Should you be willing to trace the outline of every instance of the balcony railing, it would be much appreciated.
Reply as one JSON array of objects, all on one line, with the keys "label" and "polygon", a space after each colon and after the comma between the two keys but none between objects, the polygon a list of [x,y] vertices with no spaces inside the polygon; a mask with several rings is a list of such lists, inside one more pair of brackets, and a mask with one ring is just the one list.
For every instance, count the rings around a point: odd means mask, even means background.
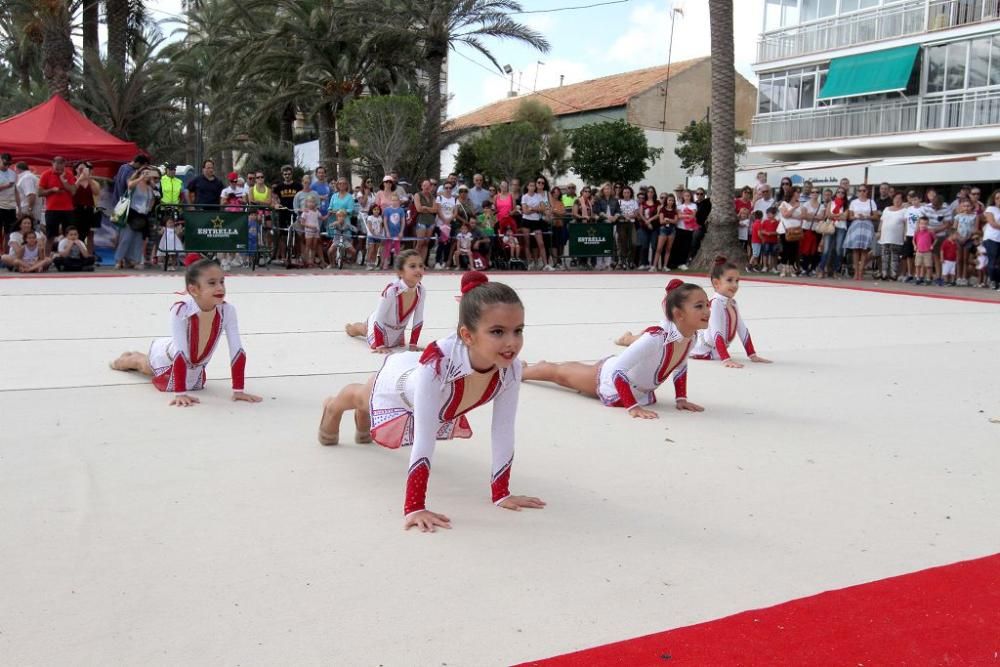
[{"label": "balcony railing", "polygon": [[756,146],[863,137],[874,137],[910,133],[1000,125],[1000,91],[969,92],[911,100],[863,104],[847,104],[803,111],[762,115],[754,118],[752,128],[752,144]]},{"label": "balcony railing", "polygon": [[777,30],[764,34],[759,41],[757,59],[759,63],[864,44],[931,31],[941,30],[1000,18],[1000,0],[912,0],[904,3],[882,6],[844,16],[832,17],[802,25]]}]

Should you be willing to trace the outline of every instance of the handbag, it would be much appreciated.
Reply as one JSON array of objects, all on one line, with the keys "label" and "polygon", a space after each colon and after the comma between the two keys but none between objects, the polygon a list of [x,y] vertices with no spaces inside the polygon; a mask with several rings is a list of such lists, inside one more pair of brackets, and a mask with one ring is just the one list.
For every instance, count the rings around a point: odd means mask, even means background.
[{"label": "handbag", "polygon": [[803,231],[800,225],[799,227],[792,227],[786,228],[785,240],[789,242],[795,242],[801,240],[803,236]]},{"label": "handbag", "polygon": [[832,235],[837,230],[834,222],[830,220],[825,220],[814,225],[814,231],[821,235]]},{"label": "handbag", "polygon": [[121,197],[114,207],[112,214],[110,218],[113,222],[119,225],[123,225],[128,216],[131,200],[129,192]]}]

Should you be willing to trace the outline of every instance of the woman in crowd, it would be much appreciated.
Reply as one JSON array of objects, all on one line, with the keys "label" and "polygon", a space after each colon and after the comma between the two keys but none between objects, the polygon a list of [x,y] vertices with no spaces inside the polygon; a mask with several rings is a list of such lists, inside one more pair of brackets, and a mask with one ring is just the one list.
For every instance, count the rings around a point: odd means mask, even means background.
[{"label": "woman in crowd", "polygon": [[548,261],[545,244],[544,233],[546,229],[544,218],[548,211],[548,194],[539,190],[539,184],[544,188],[547,184],[543,178],[536,180],[528,180],[526,184],[526,191],[522,196],[520,201],[521,219],[521,227],[517,230],[522,239],[525,256],[532,268],[550,271],[553,270]]},{"label": "woman in crowd", "polygon": [[984,212],[983,241],[987,258],[987,279],[993,289],[1000,290],[1000,189],[996,189],[990,196],[988,201],[989,205]]},{"label": "woman in crowd", "polygon": [[823,204],[819,199],[820,193],[817,189],[810,187],[807,200],[799,206],[802,223],[802,237],[799,243],[800,263],[801,270],[807,276],[812,276],[818,262],[819,238],[815,228],[824,215]]},{"label": "woman in crowd", "polygon": [[661,194],[658,216],[659,227],[652,260],[651,271],[666,271],[671,254],[676,234],[676,228],[678,217],[676,197],[670,193]]},{"label": "woman in crowd", "polygon": [[639,202],[635,197],[633,188],[627,184],[621,188],[619,203],[620,217],[616,226],[617,254],[616,264],[618,269],[625,270],[634,268],[633,260],[636,235],[636,229],[639,219]]},{"label": "woman in crowd", "polygon": [[[615,226],[621,217],[621,211],[619,199],[614,196],[612,184],[606,181],[600,188],[599,195],[594,205],[594,214],[599,218],[601,222]],[[596,264],[599,269],[604,270],[610,270],[611,266],[611,259],[607,257],[599,257]]]},{"label": "woman in crowd", "polygon": [[650,257],[651,251],[655,247],[659,226],[659,205],[655,189],[650,187],[638,194],[639,210],[637,216],[636,253],[635,262],[639,270],[653,270]]},{"label": "woman in crowd", "polygon": [[858,281],[862,280],[865,269],[871,249],[874,236],[874,224],[880,215],[873,200],[868,197],[869,190],[867,185],[860,185],[857,190],[858,195],[849,205],[849,217],[851,221],[844,245],[845,249],[853,251],[854,280]]},{"label": "woman in crowd", "polygon": [[549,211],[551,222],[551,256],[553,268],[562,268],[562,260],[567,239],[566,217],[567,215],[566,206],[563,200],[561,188],[553,185],[549,193]]},{"label": "woman in crowd", "polygon": [[124,225],[121,230],[115,254],[116,269],[134,268],[143,262],[143,232],[149,229],[150,222],[149,217],[155,202],[155,187],[160,175],[154,168],[144,167],[136,171],[129,180],[127,184],[130,200],[129,211]]},{"label": "woman in crowd", "polygon": [[677,267],[681,270],[686,270],[694,234],[698,226],[696,218],[697,206],[693,199],[692,191],[681,188],[681,199],[677,206],[677,219],[675,237],[669,257],[668,265]]},{"label": "woman in crowd", "polygon": [[781,201],[778,207],[780,226],[781,261],[779,265],[780,275],[785,276],[798,275],[799,244],[802,237],[802,216],[799,199],[800,189],[795,187],[783,188],[779,195]]},{"label": "woman in crowd", "polygon": [[843,256],[847,230],[848,202],[846,188],[838,187],[835,193],[825,208],[825,220],[832,222],[834,226],[834,233],[826,236],[819,268],[819,277],[833,278],[839,275]]}]

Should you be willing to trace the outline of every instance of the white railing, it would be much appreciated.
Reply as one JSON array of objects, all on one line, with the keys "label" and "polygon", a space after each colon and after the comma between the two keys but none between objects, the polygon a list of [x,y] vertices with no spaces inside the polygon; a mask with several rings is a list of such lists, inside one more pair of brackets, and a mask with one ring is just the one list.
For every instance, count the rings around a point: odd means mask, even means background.
[{"label": "white railing", "polygon": [[847,104],[802,111],[761,115],[754,118],[751,137],[754,145],[779,144],[862,137],[871,137],[952,129],[1000,125],[1000,91],[969,92],[911,100],[864,104]]},{"label": "white railing", "polygon": [[912,0],[904,3],[882,6],[844,16],[834,17],[764,33],[758,42],[757,62],[760,63],[884,40],[931,31],[941,30],[1000,18],[1000,0]]}]

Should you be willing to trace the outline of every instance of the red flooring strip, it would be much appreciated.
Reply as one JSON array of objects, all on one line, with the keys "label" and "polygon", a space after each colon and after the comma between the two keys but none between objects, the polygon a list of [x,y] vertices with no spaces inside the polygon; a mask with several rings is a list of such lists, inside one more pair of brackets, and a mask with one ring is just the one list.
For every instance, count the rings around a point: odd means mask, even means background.
[{"label": "red flooring strip", "polygon": [[875,666],[1000,665],[1000,554],[926,570],[825,593],[692,626],[680,628],[525,664],[520,667],[621,666],[638,667],[787,665],[816,667],[835,666]]}]

